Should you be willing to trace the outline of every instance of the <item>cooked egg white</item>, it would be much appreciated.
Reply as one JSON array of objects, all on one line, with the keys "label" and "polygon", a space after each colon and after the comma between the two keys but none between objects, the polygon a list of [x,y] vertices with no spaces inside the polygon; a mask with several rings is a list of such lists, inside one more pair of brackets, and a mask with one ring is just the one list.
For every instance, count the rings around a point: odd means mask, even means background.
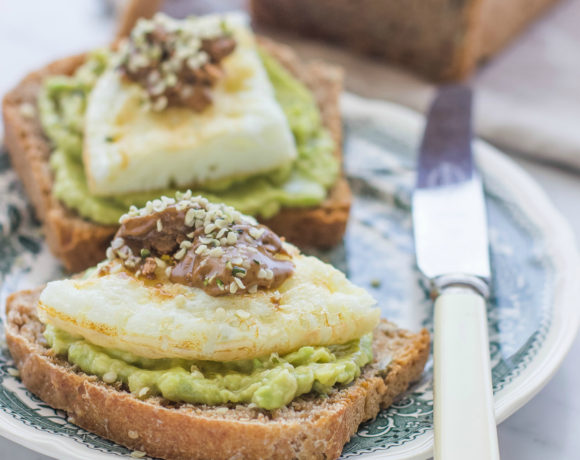
[{"label": "cooked egg white", "polygon": [[[89,97],[85,120],[83,158],[90,191],[95,195],[112,195],[171,187],[200,186],[218,181],[225,181],[273,170],[291,163],[297,156],[295,142],[287,120],[275,97],[273,88],[257,52],[254,36],[243,18],[237,15],[229,15],[226,20],[237,42],[236,50],[221,62],[227,75],[212,89],[213,104],[200,114],[188,108],[171,107],[158,113],[145,109],[142,103],[145,94],[139,85],[123,81],[116,69],[109,69],[100,78]],[[213,20],[210,15],[203,20]]]},{"label": "cooked egg white", "polygon": [[207,295],[203,290],[174,283],[142,280],[125,271],[101,276],[93,275],[85,279],[62,280],[49,283],[40,296],[39,313],[41,320],[73,334],[79,335],[98,345],[128,351],[141,356],[153,358],[176,357],[191,359],[226,361],[256,357],[274,353],[286,353],[307,345],[327,345],[347,342],[373,330],[379,321],[379,311],[373,298],[363,289],[352,284],[341,272],[313,257],[298,255],[294,258],[296,268],[294,274],[275,291],[259,291],[255,294],[233,295],[214,297]]}]

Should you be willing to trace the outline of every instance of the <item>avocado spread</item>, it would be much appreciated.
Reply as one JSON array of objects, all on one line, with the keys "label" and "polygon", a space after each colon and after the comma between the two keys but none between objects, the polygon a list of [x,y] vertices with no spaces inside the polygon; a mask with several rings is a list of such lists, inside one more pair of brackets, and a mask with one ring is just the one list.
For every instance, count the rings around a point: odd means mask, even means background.
[{"label": "avocado spread", "polygon": [[[275,58],[261,50],[260,54],[267,73],[273,85],[276,97],[286,116],[296,141],[298,156],[289,171],[288,167],[228,184],[220,183],[193,192],[205,196],[211,201],[222,202],[232,206],[244,213],[268,218],[275,214],[284,206],[315,206],[325,199],[328,190],[335,181],[339,170],[339,164],[333,154],[334,143],[328,131],[323,127],[317,105],[310,91],[287,71]],[[109,66],[110,52],[102,50],[93,52],[72,76],[56,76],[46,79],[39,95],[39,112],[42,125],[54,148],[50,161],[54,174],[53,192],[56,197],[87,219],[103,224],[116,224],[120,216],[132,205],[139,207],[160,195],[173,196],[176,190],[163,190],[106,197],[93,196],[89,191],[82,162],[83,134],[84,117],[88,96],[99,76]]]},{"label": "avocado spread", "polygon": [[68,361],[76,365],[85,373],[97,376],[109,384],[120,382],[136,396],[142,398],[158,395],[172,401],[213,405],[229,403],[252,403],[261,409],[271,410],[285,406],[298,396],[311,392],[327,395],[336,384],[348,384],[360,375],[361,368],[372,360],[372,334],[366,334],[361,338],[341,345],[323,346],[304,346],[293,352],[285,355],[272,354],[261,358],[228,362],[194,361],[179,359],[154,359],[139,357],[127,352],[103,348],[48,325],[44,334],[55,354],[68,357]]}]

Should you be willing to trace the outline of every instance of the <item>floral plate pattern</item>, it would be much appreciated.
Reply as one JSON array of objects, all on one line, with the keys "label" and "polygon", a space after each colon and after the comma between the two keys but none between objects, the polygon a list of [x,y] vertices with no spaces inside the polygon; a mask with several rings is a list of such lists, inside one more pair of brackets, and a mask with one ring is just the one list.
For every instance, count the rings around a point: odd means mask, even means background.
[{"label": "floral plate pattern", "polygon": [[[476,159],[485,181],[489,225],[491,262],[493,270],[492,295],[488,303],[488,321],[493,384],[498,422],[503,420],[530,399],[554,373],[569,348],[578,328],[580,312],[574,305],[579,262],[571,231],[536,184],[507,158],[484,142],[474,141]],[[349,226],[343,245],[331,251],[317,254],[346,272],[354,282],[367,288],[377,299],[385,317],[413,330],[423,327],[432,328],[430,289],[415,268],[409,204],[414,178],[415,154],[424,122],[422,117],[406,109],[384,102],[368,101],[346,93],[342,100],[345,129],[345,169],[353,189],[354,199]],[[64,459],[99,459],[131,456],[131,451],[71,424],[64,413],[52,409],[26,390],[20,381],[3,339],[3,329],[0,322],[0,434],[44,454]],[[50,254],[42,239],[41,232],[5,152],[0,153],[0,321],[4,318],[4,304],[7,296],[16,290],[34,286],[63,275],[58,263]],[[430,456],[432,444],[432,364],[429,360],[422,378],[399,401],[362,426],[343,451],[343,458],[423,459]]]}]

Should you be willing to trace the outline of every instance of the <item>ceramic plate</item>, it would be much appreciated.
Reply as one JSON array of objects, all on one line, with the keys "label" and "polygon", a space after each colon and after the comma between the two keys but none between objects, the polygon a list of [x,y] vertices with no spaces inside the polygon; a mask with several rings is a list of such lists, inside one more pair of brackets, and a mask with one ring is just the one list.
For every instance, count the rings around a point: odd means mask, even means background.
[{"label": "ceramic plate", "polygon": [[[475,149],[478,163],[485,181],[489,220],[493,274],[493,290],[488,309],[491,360],[497,419],[501,422],[537,393],[559,366],[576,333],[580,316],[575,300],[579,264],[571,231],[541,190],[525,173],[499,152],[483,142],[475,141]],[[415,153],[424,122],[422,117],[401,107],[346,95],[343,100],[345,131],[345,167],[355,195],[348,231],[342,246],[320,256],[343,269],[354,282],[367,288],[378,300],[384,316],[409,329],[431,328],[431,304],[427,287],[415,269],[409,205],[414,176]],[[0,357],[0,434],[39,452],[63,459],[98,459],[129,456],[131,451],[83,430],[68,422],[64,413],[52,409],[27,391],[21,383],[3,342]],[[6,296],[16,290],[37,285],[61,275],[59,265],[47,250],[36,222],[5,154],[0,154],[0,264],[2,313]],[[429,361],[422,378],[395,404],[372,421],[363,424],[344,449],[343,458],[423,459],[430,456],[432,445],[432,365]],[[465,417],[470,417],[469,407],[465,407]]]}]

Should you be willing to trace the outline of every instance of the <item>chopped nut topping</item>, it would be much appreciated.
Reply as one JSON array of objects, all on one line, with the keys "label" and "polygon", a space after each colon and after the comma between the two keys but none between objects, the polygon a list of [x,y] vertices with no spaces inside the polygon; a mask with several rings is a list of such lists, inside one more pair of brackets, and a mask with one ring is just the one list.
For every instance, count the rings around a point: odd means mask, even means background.
[{"label": "chopped nut topping", "polygon": [[141,275],[147,278],[154,278],[157,268],[158,265],[155,258],[151,257],[147,257],[141,268]]},{"label": "chopped nut topping", "polygon": [[119,47],[119,68],[125,77],[141,85],[147,93],[152,111],[160,111],[170,106],[183,106],[201,112],[212,103],[210,90],[224,74],[220,62],[234,51],[236,44],[224,20],[216,16],[200,18],[192,17],[179,21],[159,13],[150,20],[140,19],[131,33],[130,38]]},{"label": "chopped nut topping", "polygon": [[[174,282],[197,287],[214,296],[249,292],[254,294],[260,288],[269,289],[277,287],[292,274],[294,266],[279,237],[266,227],[260,225],[253,219],[225,205],[209,203],[204,197],[194,197],[189,191],[184,194],[178,193],[175,199],[164,197],[149,203],[142,209],[133,208],[120,219],[121,226],[107,253],[109,259],[121,259],[126,268],[145,278],[154,279],[160,275]],[[228,237],[217,238],[220,234]]]}]

